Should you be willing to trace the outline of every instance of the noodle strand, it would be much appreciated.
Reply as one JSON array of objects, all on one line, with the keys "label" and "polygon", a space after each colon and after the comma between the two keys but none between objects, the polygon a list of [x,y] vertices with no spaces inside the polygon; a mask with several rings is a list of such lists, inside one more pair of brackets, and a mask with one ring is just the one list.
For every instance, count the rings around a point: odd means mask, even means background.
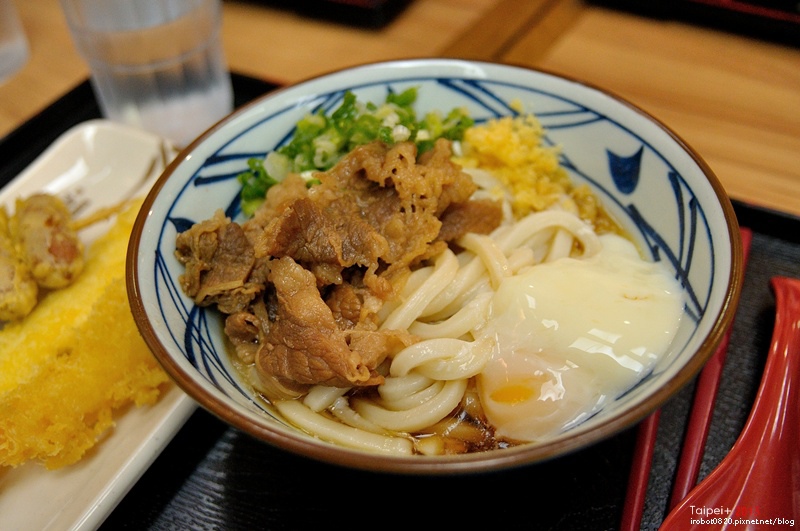
[{"label": "noodle strand", "polygon": [[412,432],[420,430],[438,422],[446,416],[459,405],[467,386],[467,380],[446,381],[438,394],[433,398],[424,403],[409,409],[398,411],[391,411],[371,401],[363,399],[355,399],[351,401],[353,409],[366,419],[389,430],[400,432]]},{"label": "noodle strand", "polygon": [[304,406],[301,402],[294,400],[274,402],[276,408],[289,422],[311,434],[334,443],[347,447],[397,455],[411,455],[413,451],[413,444],[408,438],[387,436],[361,430],[341,423],[318,414]]}]

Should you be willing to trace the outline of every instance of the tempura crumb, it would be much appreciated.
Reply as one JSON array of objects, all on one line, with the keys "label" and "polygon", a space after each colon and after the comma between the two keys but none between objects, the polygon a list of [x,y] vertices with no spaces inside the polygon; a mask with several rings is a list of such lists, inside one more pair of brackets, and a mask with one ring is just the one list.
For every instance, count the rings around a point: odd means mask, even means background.
[{"label": "tempura crumb", "polygon": [[615,225],[602,210],[598,201],[586,185],[575,186],[571,178],[559,161],[561,151],[559,146],[546,144],[544,128],[534,114],[521,114],[516,116],[501,117],[467,129],[462,143],[463,155],[456,161],[466,168],[480,167],[489,171],[506,186],[512,198],[512,208],[517,218],[556,206],[574,211],[584,220],[594,225],[598,233],[613,230]]},{"label": "tempura crumb", "polygon": [[90,248],[85,270],[71,287],[49,293],[24,321],[7,325],[0,333],[0,466],[17,466],[28,461],[38,461],[52,469],[75,463],[114,426],[114,415],[128,405],[154,404],[161,392],[161,387],[168,379],[138,333],[128,303],[125,284],[125,255],[132,226],[141,203],[137,202],[120,215],[114,227]]},{"label": "tempura crumb", "polygon": [[534,211],[544,210],[558,201],[571,188],[571,180],[559,163],[557,148],[543,145],[544,130],[535,116],[527,114],[514,117],[508,116],[486,122],[468,129],[464,137],[464,157],[458,162],[467,167],[480,167],[489,170],[508,187],[513,196],[513,208],[516,215],[520,217]]}]

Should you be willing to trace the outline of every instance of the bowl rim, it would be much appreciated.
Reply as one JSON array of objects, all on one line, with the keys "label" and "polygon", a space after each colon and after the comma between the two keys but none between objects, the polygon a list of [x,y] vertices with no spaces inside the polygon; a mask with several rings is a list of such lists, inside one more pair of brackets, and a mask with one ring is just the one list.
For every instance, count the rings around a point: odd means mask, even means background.
[{"label": "bowl rim", "polygon": [[[634,425],[659,408],[688,383],[702,368],[720,344],[725,333],[733,321],[743,282],[743,250],[738,223],[732,204],[719,179],[698,152],[670,127],[642,108],[614,92],[578,78],[544,69],[507,63],[447,58],[413,58],[364,63],[320,74],[270,91],[241,106],[209,128],[183,149],[167,167],[146,196],[134,224],[126,255],[126,286],[130,307],[139,332],[157,360],[177,385],[205,409],[225,422],[265,442],[289,452],[331,464],[364,470],[405,474],[447,474],[485,472],[532,464],[556,458],[609,438]],[[578,85],[605,96],[631,110],[660,129],[678,145],[698,167],[707,180],[718,202],[726,225],[731,253],[730,270],[721,306],[706,337],[702,339],[696,353],[673,376],[641,402],[601,422],[590,431],[540,444],[525,444],[506,449],[453,456],[389,456],[350,449],[320,440],[298,436],[254,422],[210,397],[196,381],[182,370],[161,342],[149,318],[140,294],[138,260],[145,223],[160,191],[179,165],[198,145],[236,118],[279,94],[300,88],[307,83],[331,76],[367,69],[414,65],[456,64],[508,68],[541,74]]]}]

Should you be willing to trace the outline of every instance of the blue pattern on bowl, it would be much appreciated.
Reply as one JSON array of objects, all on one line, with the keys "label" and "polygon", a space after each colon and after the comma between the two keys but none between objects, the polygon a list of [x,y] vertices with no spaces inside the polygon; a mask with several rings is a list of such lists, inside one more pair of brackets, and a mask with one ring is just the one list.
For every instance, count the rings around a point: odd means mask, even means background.
[{"label": "blue pattern on bowl", "polygon": [[[169,334],[160,340],[180,350],[185,358],[211,385],[251,411],[259,411],[274,416],[269,407],[257,399],[236,374],[221,339],[222,320],[215,310],[198,309],[182,293],[177,280],[183,269],[174,257],[176,233],[214,213],[203,205],[212,204],[233,218],[239,218],[237,173],[246,168],[247,158],[261,157],[290,139],[293,124],[309,111],[335,108],[346,90],[352,90],[363,100],[382,101],[387,91],[400,91],[410,86],[420,86],[419,113],[435,108],[446,110],[454,106],[467,106],[477,122],[515,113],[515,101],[523,102],[525,110],[534,112],[547,131],[547,143],[562,146],[561,162],[576,182],[589,182],[611,214],[616,217],[654,259],[666,261],[683,284],[686,318],[670,352],[660,366],[628,394],[624,400],[643,400],[652,390],[642,391],[647,380],[674,376],[674,364],[682,365],[703,341],[713,323],[702,323],[707,308],[724,298],[714,274],[716,253],[710,223],[698,194],[713,195],[711,186],[694,189],[682,175],[683,167],[698,172],[696,162],[663,127],[639,121],[639,111],[627,107],[619,119],[612,119],[602,110],[611,98],[598,90],[587,102],[570,99],[572,83],[546,74],[507,67],[485,67],[498,69],[491,78],[471,71],[457,75],[431,75],[408,77],[394,71],[388,80],[371,81],[368,71],[362,82],[353,83],[345,78],[334,80],[334,90],[318,91],[315,80],[290,91],[292,97],[280,95],[255,104],[258,110],[236,117],[222,125],[232,131],[229,140],[217,148],[205,147],[203,138],[196,147],[195,160],[184,160],[182,169],[171,174],[172,186],[166,203],[149,223],[158,234],[150,265],[140,260],[140,270],[152,267],[153,295]],[[623,405],[620,399],[597,416],[611,415]],[[659,152],[653,142],[662,142],[668,136],[668,152]],[[657,204],[658,211],[643,211],[642,204]],[[526,78],[522,84],[512,81],[514,75]]]}]

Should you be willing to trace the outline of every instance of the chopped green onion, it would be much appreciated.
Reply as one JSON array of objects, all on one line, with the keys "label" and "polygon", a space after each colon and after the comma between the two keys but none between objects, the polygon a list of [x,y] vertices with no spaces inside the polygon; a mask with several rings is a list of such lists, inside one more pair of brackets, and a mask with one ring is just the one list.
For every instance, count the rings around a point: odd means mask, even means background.
[{"label": "chopped green onion", "polygon": [[398,93],[388,93],[383,104],[377,105],[371,102],[361,103],[351,91],[345,92],[341,105],[327,116],[323,110],[307,115],[297,122],[293,136],[287,144],[268,154],[265,160],[252,159],[248,160],[248,169],[237,176],[242,185],[241,205],[244,215],[251,216],[264,200],[267,190],[290,173],[298,173],[328,170],[355,147],[377,140],[390,144],[408,140],[415,142],[420,153],[431,149],[438,138],[460,141],[465,130],[475,122],[463,108],[454,108],[444,117],[438,112],[429,112],[418,122],[413,105],[417,98],[417,88],[413,87]]}]

